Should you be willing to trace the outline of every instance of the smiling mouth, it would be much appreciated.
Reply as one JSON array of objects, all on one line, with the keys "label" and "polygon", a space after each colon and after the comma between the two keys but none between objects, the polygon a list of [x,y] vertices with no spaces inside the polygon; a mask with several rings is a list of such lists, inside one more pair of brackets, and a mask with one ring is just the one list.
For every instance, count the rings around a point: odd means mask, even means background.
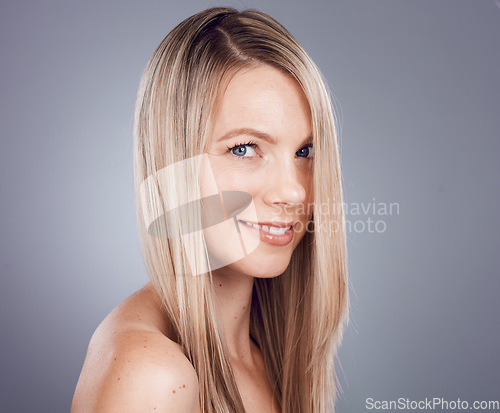
[{"label": "smiling mouth", "polygon": [[274,235],[283,235],[289,230],[293,227],[293,223],[290,224],[286,226],[266,225],[265,224],[261,225],[254,223],[242,220],[238,221],[256,229]]}]

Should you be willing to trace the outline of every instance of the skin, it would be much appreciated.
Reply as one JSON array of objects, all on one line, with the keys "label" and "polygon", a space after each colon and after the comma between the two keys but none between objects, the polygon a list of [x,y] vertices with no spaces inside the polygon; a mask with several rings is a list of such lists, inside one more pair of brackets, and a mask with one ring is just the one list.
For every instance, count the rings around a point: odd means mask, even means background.
[{"label": "skin", "polygon": [[[298,84],[293,78],[270,66],[263,65],[241,70],[230,81],[221,101],[206,150],[218,190],[243,190],[251,195],[259,222],[272,221],[298,221],[292,242],[285,246],[273,246],[261,241],[256,249],[243,258],[213,272],[217,304],[236,380],[247,412],[280,412],[266,373],[261,351],[249,334],[250,307],[254,277],[276,277],[288,267],[293,251],[305,234],[306,224],[312,215],[303,207],[312,203],[312,148],[308,156],[301,150],[312,132],[310,111],[307,100]],[[170,411],[190,413],[199,412],[198,399],[198,383],[195,371],[175,341],[157,295],[149,282],[145,287],[124,301],[108,315],[92,337],[73,401],[72,412],[115,412]],[[227,140],[219,141],[228,131],[243,127],[257,129],[276,138],[276,143],[271,143],[250,135],[234,136]],[[246,147],[245,159],[239,159],[243,151],[227,149],[250,140],[257,144],[256,148]],[[208,248],[232,248],[225,244],[224,237],[219,237],[217,246],[207,240]],[[239,218],[246,218],[244,210]]]}]

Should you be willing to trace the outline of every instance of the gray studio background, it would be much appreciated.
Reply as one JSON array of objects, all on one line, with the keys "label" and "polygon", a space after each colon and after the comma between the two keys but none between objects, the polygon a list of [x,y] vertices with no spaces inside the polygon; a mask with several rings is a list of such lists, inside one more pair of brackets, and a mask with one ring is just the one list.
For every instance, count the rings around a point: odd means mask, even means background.
[{"label": "gray studio background", "polygon": [[[68,412],[91,333],[112,308],[147,281],[137,242],[132,175],[132,132],[134,101],[142,70],[157,44],[177,23],[199,10],[216,5],[262,9],[281,21],[309,51],[328,81],[342,115],[341,153],[346,201],[349,206],[397,203],[399,208],[386,216],[377,211],[347,215],[352,226],[348,239],[351,292],[351,319],[339,356],[339,378],[344,392],[337,408],[340,413],[366,412],[365,400],[419,399],[441,397],[450,400],[500,400],[499,273],[498,269],[499,131],[500,3],[491,0],[412,0],[248,1],[43,1],[3,1],[0,6],[0,91],[1,106],[0,187],[1,204],[0,227],[0,350],[0,411],[5,412]],[[367,228],[369,220],[382,221],[377,230]]]}]

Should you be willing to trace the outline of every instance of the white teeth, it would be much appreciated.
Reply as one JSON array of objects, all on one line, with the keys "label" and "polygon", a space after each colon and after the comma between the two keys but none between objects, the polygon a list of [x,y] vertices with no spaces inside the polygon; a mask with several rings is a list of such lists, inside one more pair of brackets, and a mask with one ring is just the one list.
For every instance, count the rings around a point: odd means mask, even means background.
[{"label": "white teeth", "polygon": [[291,228],[291,226],[289,226],[282,228],[271,226],[264,225],[260,226],[260,225],[244,221],[247,225],[249,225],[257,229],[261,229],[264,231],[274,235],[284,235],[285,232]]},{"label": "white teeth", "polygon": [[276,227],[270,227],[269,233],[276,235],[284,235],[284,234],[287,230],[289,227],[280,228]]}]

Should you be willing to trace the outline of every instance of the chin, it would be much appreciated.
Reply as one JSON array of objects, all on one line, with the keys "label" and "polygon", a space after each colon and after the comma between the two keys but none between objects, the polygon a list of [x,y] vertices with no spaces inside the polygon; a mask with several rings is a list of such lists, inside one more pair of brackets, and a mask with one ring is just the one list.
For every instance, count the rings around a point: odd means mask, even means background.
[{"label": "chin", "polygon": [[284,253],[264,254],[256,251],[232,265],[233,269],[241,273],[257,278],[272,278],[281,275],[289,265],[291,257],[289,254]]}]

